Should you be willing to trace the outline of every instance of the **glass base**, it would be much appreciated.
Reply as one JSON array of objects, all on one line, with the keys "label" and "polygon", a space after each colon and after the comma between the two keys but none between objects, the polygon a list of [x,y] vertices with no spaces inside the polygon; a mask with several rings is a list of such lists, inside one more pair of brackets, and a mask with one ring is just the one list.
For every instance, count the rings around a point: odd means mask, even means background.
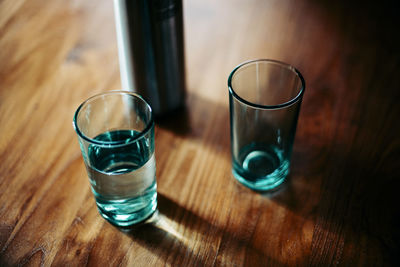
[{"label": "glass base", "polygon": [[100,215],[112,224],[121,227],[125,227],[140,223],[146,221],[157,209],[157,195],[156,190],[149,192],[143,196],[127,199],[119,200],[106,200],[102,199],[97,196],[95,197],[97,206],[99,211]]},{"label": "glass base", "polygon": [[283,183],[289,172],[289,160],[284,158],[282,151],[274,147],[258,147],[252,146],[245,149],[241,154],[240,160],[241,164],[233,160],[233,166],[232,173],[237,180],[244,185],[254,190],[264,191],[273,189]]}]

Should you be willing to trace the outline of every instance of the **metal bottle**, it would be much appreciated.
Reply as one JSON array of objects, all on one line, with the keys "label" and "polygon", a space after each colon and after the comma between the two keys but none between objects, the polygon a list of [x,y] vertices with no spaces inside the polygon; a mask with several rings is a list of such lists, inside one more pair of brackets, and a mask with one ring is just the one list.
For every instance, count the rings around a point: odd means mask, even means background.
[{"label": "metal bottle", "polygon": [[121,79],[122,86],[124,90],[134,91],[143,96],[150,104],[155,115],[162,115],[183,105],[185,93],[185,79],[182,0],[114,0],[114,6]]}]

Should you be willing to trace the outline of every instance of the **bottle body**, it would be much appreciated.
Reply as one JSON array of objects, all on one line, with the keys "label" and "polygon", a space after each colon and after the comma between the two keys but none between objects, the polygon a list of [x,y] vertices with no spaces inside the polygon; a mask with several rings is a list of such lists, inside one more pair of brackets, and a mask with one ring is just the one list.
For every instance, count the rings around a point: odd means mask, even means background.
[{"label": "bottle body", "polygon": [[114,5],[121,76],[121,82],[124,90],[134,91],[143,96],[150,104],[155,115],[162,115],[183,105],[185,96],[185,77],[184,54],[183,21],[182,0],[160,0],[152,1],[140,0],[136,1],[124,0],[114,0]]}]

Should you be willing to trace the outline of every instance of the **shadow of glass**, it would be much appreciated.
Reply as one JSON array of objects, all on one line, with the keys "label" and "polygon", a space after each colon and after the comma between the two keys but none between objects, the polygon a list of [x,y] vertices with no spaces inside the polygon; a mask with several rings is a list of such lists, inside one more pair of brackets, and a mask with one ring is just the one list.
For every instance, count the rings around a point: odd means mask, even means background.
[{"label": "shadow of glass", "polygon": [[[130,237],[133,241],[138,243],[154,254],[163,259],[166,263],[171,265],[209,266],[217,265],[221,263],[223,257],[237,257],[233,251],[246,249],[246,254],[245,261],[250,263],[255,261],[259,263],[264,262],[277,264],[277,261],[271,258],[264,252],[253,248],[250,239],[241,236],[234,232],[212,224],[191,211],[186,209],[164,195],[158,194],[158,212],[150,219],[146,223],[128,228],[120,228],[121,231]],[[203,240],[215,239],[213,243],[217,243],[219,247],[217,249]],[[196,232],[196,240],[190,240],[186,237],[192,232]]]},{"label": "shadow of glass", "polygon": [[161,259],[167,264],[172,266],[185,264],[189,263],[194,266],[205,266],[205,261],[187,245],[181,234],[180,234],[163,214],[157,211],[149,220],[142,224],[127,228],[119,228],[119,230],[130,237],[135,242],[136,242]]}]

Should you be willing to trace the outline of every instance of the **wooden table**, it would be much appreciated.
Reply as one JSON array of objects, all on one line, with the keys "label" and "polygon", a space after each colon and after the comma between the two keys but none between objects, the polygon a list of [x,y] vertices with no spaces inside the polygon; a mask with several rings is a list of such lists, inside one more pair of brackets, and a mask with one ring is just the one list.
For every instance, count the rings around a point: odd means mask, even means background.
[{"label": "wooden table", "polygon": [[[398,9],[388,1],[378,2],[355,1],[345,4],[340,1],[286,0],[184,1],[185,41],[187,80],[187,111],[156,124],[156,152],[159,201],[159,214],[156,222],[126,232],[114,227],[101,218],[96,208],[75,134],[71,124],[74,111],[83,100],[97,93],[120,88],[119,70],[112,1],[108,0],[2,0],[0,7],[0,266],[28,265],[33,266],[109,266],[124,265],[135,266],[292,266],[296,265],[387,266],[399,264],[400,232],[399,202],[400,174],[400,47]],[[231,175],[227,78],[231,70],[242,61],[255,58],[272,58],[287,62],[297,67],[304,75],[307,86],[299,119],[289,180],[277,192],[260,194],[243,187]]]}]

